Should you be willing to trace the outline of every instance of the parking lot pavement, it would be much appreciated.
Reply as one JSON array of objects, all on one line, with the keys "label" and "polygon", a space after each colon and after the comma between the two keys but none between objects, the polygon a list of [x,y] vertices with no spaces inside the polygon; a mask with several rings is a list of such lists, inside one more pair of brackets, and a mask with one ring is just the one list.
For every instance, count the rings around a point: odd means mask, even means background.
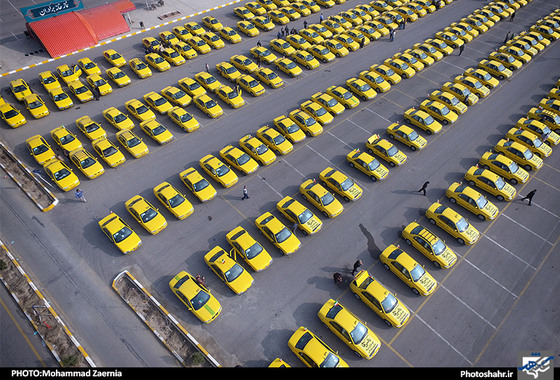
[{"label": "parking lot pavement", "polygon": [[[351,366],[514,366],[518,350],[548,348],[557,315],[555,293],[557,289],[558,226],[559,156],[554,153],[526,184],[515,186],[520,194],[539,188],[531,207],[519,201],[497,202],[501,214],[495,221],[483,222],[454,205],[483,235],[473,247],[461,246],[442,230],[430,225],[423,212],[436,200],[451,206],[443,193],[452,181],[460,181],[466,171],[533,105],[537,104],[557,79],[558,41],[527,65],[439,134],[427,137],[428,147],[415,153],[398,144],[409,157],[406,165],[390,169],[389,178],[376,183],[346,164],[346,155],[352,148],[364,149],[365,139],[374,133],[383,133],[390,123],[402,120],[403,111],[420,103],[427,95],[496,49],[507,29],[522,30],[555,8],[546,2],[537,0],[518,12],[515,25],[503,22],[468,44],[462,56],[452,55],[353,110],[347,110],[324,129],[323,134],[296,145],[293,152],[247,177],[241,176],[236,186],[225,190],[215,182],[219,197],[207,204],[200,204],[188,193],[196,212],[182,222],[165,213],[169,225],[159,236],[151,236],[132,220],[122,204],[136,193],[151,199],[153,187],[164,180],[187,192],[177,175],[208,153],[213,153],[293,109],[316,92],[332,84],[341,84],[350,76],[419,41],[480,6],[479,2],[460,0],[410,26],[390,45],[385,39],[316,71],[305,71],[300,78],[286,79],[288,85],[258,98],[245,97],[249,104],[239,110],[229,110],[219,120],[210,120],[192,106],[188,106],[204,127],[187,135],[162,117],[177,139],[164,147],[146,139],[151,154],[138,160],[128,159],[124,165],[92,181],[82,180],[88,204],[75,203],[72,196],[59,193],[61,204],[47,214],[39,214],[15,194],[2,197],[4,210],[11,202],[24,205],[21,210],[10,208],[22,220],[22,230],[10,228],[9,233],[21,238],[38,228],[32,240],[49,253],[38,262],[36,255],[15,239],[14,248],[48,287],[51,295],[66,307],[79,299],[81,307],[64,309],[91,354],[104,365],[174,365],[172,357],[159,353],[159,344],[119,301],[106,293],[115,274],[128,267],[142,274],[151,291],[220,362],[263,367],[279,356],[295,367],[301,365],[285,344],[297,326],[305,325],[336,349]],[[306,178],[316,178],[326,166],[335,166],[356,180],[364,190],[363,198],[354,203],[344,203],[345,211],[334,219],[323,219],[324,228],[317,236],[303,237],[300,251],[285,258],[255,230],[254,219],[266,211],[275,212],[276,203],[285,195],[299,197],[299,186]],[[255,39],[245,40],[238,46],[230,46],[167,73],[156,73],[152,79],[139,81],[100,100],[68,111],[54,113],[46,119],[4,134],[7,141],[30,167],[36,167],[22,143],[30,134],[40,133],[46,136],[53,125],[72,125],[78,115],[88,114],[101,122],[103,109],[143,95],[157,83],[159,88],[204,69],[205,60],[213,65],[255,45]],[[244,294],[236,297],[207,267],[201,257],[217,244],[227,248],[226,233],[241,224],[270,251],[275,262],[263,272],[254,274],[255,284]],[[369,324],[382,341],[382,348],[373,361],[361,360],[324,328],[315,314],[326,299],[336,298]],[[348,290],[353,262],[357,259],[411,309],[414,317],[401,329],[389,328]],[[168,289],[169,280],[179,269],[206,276],[207,284],[223,305],[222,315],[210,325],[201,326]],[[438,280],[439,288],[430,297],[417,297],[378,261],[379,252],[390,244],[400,244]],[[460,261],[450,270],[438,270],[399,237],[400,227],[415,220],[431,229],[456,251]],[[123,258],[102,234],[96,222],[111,210],[124,217],[144,241],[140,251]],[[128,57],[142,55],[139,38],[115,42],[116,48]],[[119,332],[110,338],[111,348],[106,350],[107,341],[89,327],[99,324],[102,332]],[[234,20],[230,7],[215,12],[219,19]],[[332,272],[341,271],[346,281],[339,286],[333,284]],[[431,181],[426,198],[416,191],[425,180]],[[34,81],[38,68],[30,68],[21,75]],[[241,201],[243,185],[248,186],[250,199]],[[351,7],[351,3],[329,10],[329,14]],[[265,44],[276,35],[271,31],[261,39]],[[519,327],[531,323],[537,329],[519,331]],[[60,267],[77,269],[60,273]],[[100,48],[84,54],[99,53]]]}]

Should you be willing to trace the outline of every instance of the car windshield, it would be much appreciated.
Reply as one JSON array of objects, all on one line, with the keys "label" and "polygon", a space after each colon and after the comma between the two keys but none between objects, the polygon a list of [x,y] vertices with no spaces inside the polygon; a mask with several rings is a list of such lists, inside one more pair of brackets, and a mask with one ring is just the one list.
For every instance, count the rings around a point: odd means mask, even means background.
[{"label": "car windshield", "polygon": [[233,90],[227,94],[227,96],[229,99],[233,99],[237,97],[238,95],[239,94],[235,91]]},{"label": "car windshield", "polygon": [[298,215],[298,220],[300,224],[303,224],[307,222],[313,215],[313,213],[309,210],[307,209],[302,212],[302,213]]},{"label": "car windshield", "polygon": [[122,229],[117,232],[113,234],[113,238],[115,242],[115,243],[119,243],[126,239],[126,238],[132,234],[132,231],[127,227],[123,227]]},{"label": "car windshield", "polygon": [[4,113],[4,115],[6,119],[9,119],[19,114],[16,110],[12,109],[8,111],[9,112]]},{"label": "car windshield", "polygon": [[344,191],[346,191],[350,189],[354,184],[353,180],[349,178],[345,179],[340,185],[341,189]]},{"label": "car windshield", "polygon": [[355,327],[350,333],[351,337],[355,344],[359,344],[368,333],[368,329],[360,322],[358,322]]},{"label": "car windshield", "polygon": [[504,188],[505,184],[505,182],[501,177],[497,177],[497,178],[494,182],[496,186],[496,188],[500,190]]},{"label": "car windshield", "polygon": [[244,269],[237,263],[236,262],[229,270],[225,271],[224,275],[225,275],[227,282],[231,282],[235,280],[243,273]]},{"label": "car windshield", "polygon": [[257,242],[251,246],[251,247],[245,250],[245,254],[247,258],[247,259],[251,259],[255,257],[260,253],[263,251],[263,247]]},{"label": "car windshield", "polygon": [[532,151],[531,153],[529,149],[525,149],[522,153],[525,158],[525,159],[530,160],[533,156]]},{"label": "car windshield", "polygon": [[198,192],[204,189],[209,186],[209,182],[205,179],[201,179],[201,180],[193,184],[193,187],[196,192]]},{"label": "car windshield", "polygon": [[191,305],[192,305],[194,310],[198,310],[207,303],[210,298],[210,295],[205,292],[201,290],[190,300]]},{"label": "car windshield", "polygon": [[372,171],[378,168],[380,165],[379,161],[378,161],[375,159],[373,160],[367,164],[367,168]]},{"label": "car windshield", "polygon": [[128,140],[127,141],[127,146],[131,148],[136,146],[140,144],[141,142],[140,138],[134,137]]},{"label": "car windshield", "polygon": [[179,194],[177,194],[168,200],[170,206],[173,208],[177,207],[185,201],[185,198]]},{"label": "car windshield", "polygon": [[485,197],[481,195],[477,200],[476,198],[476,203],[479,209],[483,209],[488,203],[488,201]]},{"label": "car windshield", "polygon": [[108,157],[118,152],[118,151],[115,147],[111,146],[102,151],[103,155],[103,156]]},{"label": "car windshield", "polygon": [[391,157],[397,154],[400,151],[394,146],[390,147],[387,151],[387,156]]},{"label": "car windshield", "polygon": [[182,121],[183,123],[188,121],[192,119],[194,117],[188,113],[185,113],[180,116],[181,123]]},{"label": "car windshield", "polygon": [[385,298],[381,303],[381,305],[385,313],[390,313],[398,304],[398,302],[394,295],[388,292]]},{"label": "car windshield", "polygon": [[243,165],[247,163],[251,158],[245,153],[243,153],[237,160],[237,161],[239,165]]},{"label": "car windshield", "polygon": [[139,70],[145,69],[147,67],[145,63],[141,62],[142,63],[138,63],[136,66],[136,69]]},{"label": "car windshield", "polygon": [[276,241],[279,243],[281,243],[288,239],[292,234],[285,226],[282,230],[275,235]]},{"label": "car windshield", "polygon": [[220,177],[230,172],[230,171],[229,167],[225,165],[222,165],[216,169],[216,175]]},{"label": "car windshield", "polygon": [[141,221],[145,223],[151,221],[158,213],[154,210],[151,208],[148,209],[142,213],[140,215]]},{"label": "car windshield", "polygon": [[442,240],[438,239],[432,246],[433,253],[437,256],[438,255],[445,251],[446,247]]},{"label": "car windshield", "polygon": [[89,157],[80,162],[81,167],[85,169],[95,164],[96,162],[93,158]]},{"label": "car windshield", "polygon": [[[50,76],[43,79],[43,81],[44,84],[49,84],[55,82],[56,79],[54,77]],[[23,86],[19,86],[17,87],[21,87]],[[17,90],[20,91],[22,90]]]},{"label": "car windshield", "polygon": [[456,223],[457,231],[462,232],[466,230],[469,226],[469,224],[462,216]]},{"label": "car windshield", "polygon": [[259,82],[255,80],[251,80],[248,84],[251,88],[255,87],[259,85]]},{"label": "car windshield", "polygon": [[326,368],[330,368],[335,367],[337,366],[339,362],[339,358],[335,355],[334,354],[329,352],[327,356],[324,360],[319,366],[319,367]]},{"label": "car windshield", "polygon": [[386,75],[391,76],[395,74],[393,70],[390,68],[386,71]]},{"label": "car windshield", "polygon": [[68,169],[64,168],[54,173],[54,176],[56,180],[60,180],[67,177],[67,176],[71,174],[71,173]]},{"label": "car windshield", "polygon": [[[90,90],[86,87],[84,86],[80,86],[82,87],[77,88],[74,90],[76,94],[81,94],[89,91]],[[117,78],[116,75],[115,78]]]},{"label": "car windshield", "polygon": [[325,206],[326,206],[332,203],[335,199],[332,194],[331,194],[327,192],[326,194],[321,197],[321,203]]},{"label": "car windshield", "polygon": [[29,109],[34,109],[39,107],[43,105],[44,104],[39,101],[34,101],[30,103],[29,102],[29,106],[28,104]]},{"label": "car windshield", "polygon": [[156,136],[165,132],[166,130],[166,128],[162,125],[160,125],[153,129],[152,128],[152,133],[155,137]]},{"label": "car windshield", "polygon": [[447,115],[450,111],[446,106],[442,106],[440,110],[442,115]]},{"label": "car windshield", "polygon": [[297,124],[292,124],[287,127],[288,134],[289,133],[294,133],[298,131],[299,130],[300,130],[299,126],[295,125]]},{"label": "car windshield", "polygon": [[207,101],[205,105],[207,109],[209,109],[216,106],[217,104],[214,100],[210,99],[212,100]]},{"label": "car windshield", "polygon": [[412,279],[415,282],[419,281],[426,272],[425,271],[423,267],[417,264],[410,272]]},{"label": "car windshield", "polygon": [[274,137],[273,140],[276,145],[279,145],[285,142],[286,141],[285,137],[281,135],[278,135]]},{"label": "car windshield", "polygon": [[54,101],[59,101],[67,98],[68,97],[66,93],[61,93],[54,96]]}]

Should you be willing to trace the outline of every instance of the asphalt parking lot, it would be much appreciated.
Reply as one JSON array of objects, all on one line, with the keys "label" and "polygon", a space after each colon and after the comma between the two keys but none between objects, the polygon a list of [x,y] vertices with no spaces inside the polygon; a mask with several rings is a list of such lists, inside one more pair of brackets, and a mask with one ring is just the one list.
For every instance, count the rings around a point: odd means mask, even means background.
[{"label": "asphalt parking lot", "polygon": [[[183,187],[178,174],[209,153],[217,154],[222,147],[290,112],[316,92],[345,80],[428,37],[485,4],[474,0],[458,0],[399,31],[393,43],[386,37],[295,79],[281,75],[287,85],[255,99],[244,95],[247,105],[234,111],[223,104],[224,115],[216,120],[209,119],[191,104],[188,108],[203,126],[194,133],[184,133],[165,117],[157,117],[175,134],[174,142],[161,147],[144,137],[151,154],[136,161],[128,155],[126,163],[90,181],[80,176],[87,203],[77,202],[72,194],[55,191],[61,202],[53,210],[43,214],[12,184],[5,180],[1,194],[2,236],[34,275],[98,366],[178,366],[175,359],[109,287],[114,276],[126,268],[135,274],[150,290],[224,366],[264,367],[279,356],[294,367],[304,365],[290,352],[286,341],[299,326],[306,326],[332,347],[353,367],[515,367],[518,351],[550,350],[559,355],[558,290],[560,219],[560,159],[557,152],[545,159],[542,169],[530,173],[529,182],[515,186],[519,195],[538,188],[532,207],[517,199],[502,203],[488,196],[501,210],[498,219],[483,222],[446,199],[444,190],[456,181],[522,117],[545,96],[559,78],[560,45],[556,41],[457,120],[437,135],[427,136],[428,147],[415,153],[398,144],[409,157],[405,166],[390,169],[389,178],[375,183],[346,164],[346,153],[355,148],[364,149],[366,139],[374,133],[384,134],[389,123],[402,120],[403,111],[417,105],[431,93],[500,46],[508,31],[520,32],[559,6],[558,2],[535,0],[518,11],[514,22],[503,21],[469,43],[460,57],[457,52],[403,82],[335,118],[322,134],[294,146],[294,151],[226,189],[214,183],[219,197],[202,205]],[[288,194],[301,200],[298,189],[303,180],[315,177],[328,166],[336,167],[356,180],[365,192],[358,202],[344,204],[344,212],[334,219],[323,219],[324,229],[313,237],[298,236],[303,244],[297,253],[284,258],[257,231],[253,220],[269,210],[285,221],[275,209],[278,201]],[[29,168],[39,168],[26,151],[24,140],[37,133],[47,137],[50,130],[64,124],[78,133],[74,120],[88,114],[112,133],[112,127],[102,120],[102,111],[112,105],[124,109],[125,102],[204,70],[207,62],[216,76],[215,64],[252,47],[260,40],[264,47],[276,34],[275,30],[227,47],[145,80],[134,79],[131,85],[96,101],[72,107],[14,130],[2,126],[2,137]],[[247,228],[272,254],[274,263],[262,273],[254,273],[255,284],[245,293],[237,297],[207,267],[202,257],[215,246],[229,247],[224,235],[239,225]],[[154,186],[166,180],[184,191],[195,207],[194,214],[180,222],[160,206],[169,224],[162,233],[151,237],[128,215],[123,203],[137,193],[152,201]],[[381,340],[382,347],[373,360],[361,360],[319,322],[317,311],[330,297],[338,300],[368,324]],[[414,317],[401,329],[390,328],[349,291],[352,264],[360,258],[364,268],[390,289],[409,307]],[[223,306],[222,314],[210,325],[202,325],[169,290],[168,281],[181,270],[205,275],[207,284]],[[379,253],[390,244],[400,244],[440,282],[435,293],[427,297],[416,296],[379,262]],[[437,269],[398,236],[402,226],[415,220],[445,239],[460,258],[452,269]],[[483,234],[475,246],[461,246],[441,229],[430,225],[423,212],[437,199],[464,215]],[[96,222],[112,210],[128,221],[144,242],[136,253],[124,257],[104,236]],[[63,63],[56,61],[0,79],[1,94],[8,99],[9,81],[19,76],[27,80],[33,89],[42,94],[37,73]],[[158,33],[159,29],[110,44],[129,59],[144,56],[140,38]],[[63,59],[66,64],[87,55],[104,68],[109,67],[101,57],[102,47]],[[237,21],[230,6],[210,13],[227,25]],[[356,5],[354,0],[324,11],[325,17]],[[426,179],[430,181],[426,197],[416,192]],[[332,273],[343,273],[344,283],[333,284]],[[248,187],[250,200],[241,201],[243,185]]]}]

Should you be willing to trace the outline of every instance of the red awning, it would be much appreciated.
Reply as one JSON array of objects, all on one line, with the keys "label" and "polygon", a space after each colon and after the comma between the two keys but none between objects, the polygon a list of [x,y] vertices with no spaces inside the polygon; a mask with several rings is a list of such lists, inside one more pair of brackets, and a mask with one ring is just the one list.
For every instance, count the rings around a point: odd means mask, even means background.
[{"label": "red awning", "polygon": [[93,29],[98,41],[128,32],[130,29],[120,10],[113,3],[104,5],[87,10],[83,10],[79,12],[83,17],[88,25]]}]

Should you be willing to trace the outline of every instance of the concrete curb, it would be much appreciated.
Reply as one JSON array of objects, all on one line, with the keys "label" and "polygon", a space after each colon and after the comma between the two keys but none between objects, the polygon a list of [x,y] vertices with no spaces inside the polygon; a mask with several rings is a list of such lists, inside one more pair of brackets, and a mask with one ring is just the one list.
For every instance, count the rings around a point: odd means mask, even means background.
[{"label": "concrete curb", "polygon": [[[27,282],[37,297],[42,301],[44,305],[55,319],[63,328],[67,335],[91,367],[97,367],[84,349],[51,306],[47,299],[42,294],[22,268],[14,257],[9,251],[2,241],[0,241],[0,251],[5,253],[5,254],[16,267],[19,273]],[[20,300],[9,287],[9,285],[5,282],[3,277],[0,276],[0,279],[3,283],[14,299],[35,329],[37,334],[38,334],[49,349],[55,358],[62,367],[61,359],[58,355],[55,349],[40,333],[38,327],[31,316],[27,313]]]},{"label": "concrete curb", "polygon": [[117,275],[113,281],[112,286],[117,293],[133,310],[138,316],[150,329],[158,338],[172,353],[182,365],[186,365],[183,358],[176,353],[173,348],[169,346],[160,333],[152,327],[144,317],[144,315],[138,312],[130,302],[120,293],[115,284],[124,277],[126,277],[142,292],[147,296],[174,325],[189,341],[192,344],[201,352],[214,367],[222,367],[198,342],[178,321],[175,317],[166,310],[144,287],[131,273],[126,270]]},{"label": "concrete curb", "polygon": [[215,10],[232,5],[239,2],[244,0],[235,0],[230,2],[195,13],[172,20],[147,28],[143,29],[139,31],[130,33],[105,41],[99,43],[95,45],[53,58],[46,60],[20,68],[9,71],[5,73],[0,74],[0,78],[11,74],[19,72],[44,64],[51,62],[79,53],[114,42],[126,38],[140,34],[163,26],[171,24]]}]

